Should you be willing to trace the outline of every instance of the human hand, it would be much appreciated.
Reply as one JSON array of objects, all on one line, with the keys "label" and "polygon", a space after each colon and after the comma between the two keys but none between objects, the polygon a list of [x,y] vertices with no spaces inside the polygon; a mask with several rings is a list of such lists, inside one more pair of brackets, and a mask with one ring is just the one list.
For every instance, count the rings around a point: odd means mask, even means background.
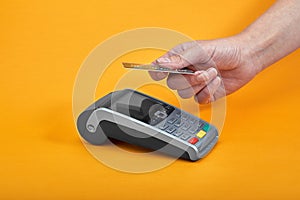
[{"label": "human hand", "polygon": [[253,79],[256,74],[261,71],[261,65],[251,49],[251,45],[244,43],[242,39],[237,37],[206,41],[195,41],[183,43],[175,47],[152,63],[154,64],[158,64],[171,69],[180,69],[186,67],[193,69],[196,72],[192,75],[171,74],[160,72],[149,72],[151,76],[154,80],[161,80],[167,77],[167,85],[172,89],[177,91],[180,97],[187,98],[194,96],[196,101],[200,103],[209,103],[234,92]]}]

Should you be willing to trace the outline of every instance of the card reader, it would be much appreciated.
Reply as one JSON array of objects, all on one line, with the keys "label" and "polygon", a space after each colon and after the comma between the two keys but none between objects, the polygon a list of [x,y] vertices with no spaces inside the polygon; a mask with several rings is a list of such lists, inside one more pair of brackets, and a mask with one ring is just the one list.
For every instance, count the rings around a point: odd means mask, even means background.
[{"label": "card reader", "polygon": [[96,145],[101,145],[109,138],[140,146],[168,154],[168,155],[193,161],[199,160],[209,153],[216,143],[218,139],[218,131],[214,126],[197,117],[186,112],[167,103],[134,90],[127,89],[110,93],[98,100],[81,113],[77,120],[77,127],[81,137],[91,144]]}]

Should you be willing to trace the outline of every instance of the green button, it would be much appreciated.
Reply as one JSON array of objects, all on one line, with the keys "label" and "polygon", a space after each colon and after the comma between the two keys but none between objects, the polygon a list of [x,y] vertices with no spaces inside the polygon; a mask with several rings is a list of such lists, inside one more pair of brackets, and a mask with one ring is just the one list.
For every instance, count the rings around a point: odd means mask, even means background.
[{"label": "green button", "polygon": [[208,132],[210,129],[210,125],[209,124],[205,124],[202,129],[206,132]]}]

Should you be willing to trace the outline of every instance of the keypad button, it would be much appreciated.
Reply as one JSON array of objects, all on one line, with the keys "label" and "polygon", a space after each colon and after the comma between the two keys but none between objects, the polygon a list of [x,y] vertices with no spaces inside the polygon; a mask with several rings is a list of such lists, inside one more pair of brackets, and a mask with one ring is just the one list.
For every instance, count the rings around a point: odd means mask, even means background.
[{"label": "keypad button", "polygon": [[175,113],[176,117],[180,118],[181,116],[181,111],[180,113],[179,111]]},{"label": "keypad button", "polygon": [[205,136],[206,134],[206,132],[202,130],[201,130],[197,133],[197,137],[201,138]]},{"label": "keypad button", "polygon": [[182,126],[183,131],[184,130],[188,130],[190,126],[190,124],[186,123]]},{"label": "keypad button", "polygon": [[202,129],[206,132],[208,132],[210,129],[210,125],[209,124],[205,124]]},{"label": "keypad button", "polygon": [[199,140],[198,138],[194,137],[192,138],[188,141],[188,142],[192,144],[196,144]]},{"label": "keypad button", "polygon": [[197,125],[200,129],[203,125],[203,123],[199,121],[198,120]]},{"label": "keypad button", "polygon": [[174,125],[174,126],[179,127],[184,123],[180,120],[177,120]]},{"label": "keypad button", "polygon": [[183,134],[181,137],[181,139],[186,140],[190,138],[190,135],[186,134]]},{"label": "keypad button", "polygon": [[175,131],[177,129],[173,127],[170,127],[166,129],[166,132],[171,133]]},{"label": "keypad button", "polygon": [[178,137],[182,135],[184,133],[180,130],[178,130],[173,134],[177,137]]},{"label": "keypad button", "polygon": [[188,115],[186,114],[182,114],[182,119],[187,120],[188,119]]},{"label": "keypad button", "polygon": [[195,118],[191,118],[190,121],[191,125],[192,124],[196,123],[197,120]]},{"label": "keypad button", "polygon": [[164,130],[169,127],[167,124],[163,124],[159,126],[159,129]]},{"label": "keypad button", "polygon": [[197,131],[198,127],[194,126],[190,127],[190,129],[188,131],[193,134]]},{"label": "keypad button", "polygon": [[174,118],[172,118],[167,121],[167,122],[171,124],[172,124],[178,119]]}]

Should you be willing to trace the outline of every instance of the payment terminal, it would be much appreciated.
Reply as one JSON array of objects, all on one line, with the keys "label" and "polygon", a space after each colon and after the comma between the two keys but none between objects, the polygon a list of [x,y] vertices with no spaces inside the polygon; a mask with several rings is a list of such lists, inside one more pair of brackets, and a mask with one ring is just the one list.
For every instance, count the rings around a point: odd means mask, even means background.
[{"label": "payment terminal", "polygon": [[178,108],[167,103],[134,90],[127,89],[116,91],[106,95],[98,100],[81,113],[77,121],[77,127],[81,137],[91,144],[96,145],[101,145],[109,138],[144,147],[149,149],[154,150],[173,156],[193,161],[199,160],[209,153],[216,143],[218,139],[218,131],[214,126]]}]

